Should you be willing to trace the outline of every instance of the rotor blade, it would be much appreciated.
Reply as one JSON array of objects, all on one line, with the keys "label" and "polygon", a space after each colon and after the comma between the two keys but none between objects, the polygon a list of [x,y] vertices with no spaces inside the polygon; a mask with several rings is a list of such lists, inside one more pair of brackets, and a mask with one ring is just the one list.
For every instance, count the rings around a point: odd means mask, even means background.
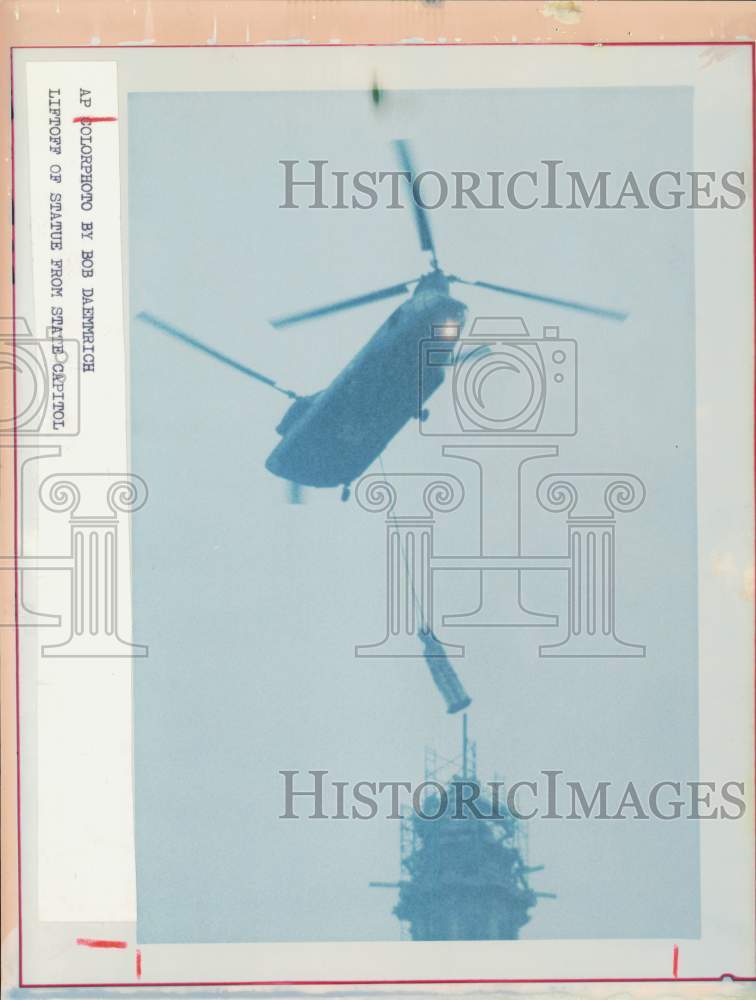
[{"label": "rotor blade", "polygon": [[171,336],[246,375],[293,399],[299,399],[298,393],[282,388],[272,379],[242,364],[196,339],[145,311],[138,313],[136,318]]},{"label": "rotor blade", "polygon": [[318,317],[409,292],[409,284],[399,284],[393,286],[314,309],[278,318],[270,321],[272,326],[277,329]]},{"label": "rotor blade", "polygon": [[522,298],[551,304],[578,311],[621,321],[627,319],[628,313],[616,310],[607,309],[557,297],[543,295],[482,281],[470,281],[452,275],[449,280],[455,282],[500,292]]},{"label": "rotor blade", "polygon": [[409,184],[413,209],[421,247],[425,251],[430,251],[434,259],[436,255],[430,228],[429,218],[424,207],[415,199],[412,185],[416,175],[410,152],[409,146],[406,140],[395,140],[395,145],[403,171],[409,174]]}]

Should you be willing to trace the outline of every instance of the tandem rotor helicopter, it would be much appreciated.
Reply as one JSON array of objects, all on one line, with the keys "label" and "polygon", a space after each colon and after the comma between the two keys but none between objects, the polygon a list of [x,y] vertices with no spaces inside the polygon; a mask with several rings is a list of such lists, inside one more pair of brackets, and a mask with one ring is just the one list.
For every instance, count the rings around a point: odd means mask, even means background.
[{"label": "tandem rotor helicopter", "polygon": [[[270,320],[276,330],[392,297],[412,293],[389,317],[326,388],[310,395],[300,395],[147,312],[139,312],[138,319],[294,400],[276,428],[281,438],[265,462],[267,470],[289,482],[294,492],[304,486],[320,488],[342,487],[342,499],[348,499],[350,486],[382,453],[388,444],[412,418],[425,419],[425,402],[444,380],[444,367],[434,367],[430,378],[420,379],[420,343],[435,329],[448,327],[455,338],[465,319],[467,306],[450,295],[451,284],[465,285],[617,320],[627,318],[622,312],[445,273],[439,265],[426,210],[413,198],[414,219],[421,249],[430,255],[430,270],[418,278],[334,303]],[[395,146],[404,176],[410,189],[416,175],[407,141],[395,140]]]}]

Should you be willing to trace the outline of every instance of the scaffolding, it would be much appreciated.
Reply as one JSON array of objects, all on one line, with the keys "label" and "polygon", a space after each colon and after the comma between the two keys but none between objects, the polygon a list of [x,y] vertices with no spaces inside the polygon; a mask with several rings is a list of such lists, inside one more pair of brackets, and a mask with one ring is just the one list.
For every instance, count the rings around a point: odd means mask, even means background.
[{"label": "scaffolding", "polygon": [[[494,804],[483,793],[476,799],[477,812],[468,804],[459,809],[458,786],[466,783],[478,789],[476,744],[468,739],[466,714],[463,718],[462,753],[454,759],[443,758],[434,748],[425,748],[425,782],[429,783],[422,796],[421,810],[404,811],[400,826],[400,880],[395,883],[371,883],[398,889],[398,900],[393,911],[399,921],[402,940],[516,940],[539,896],[552,895],[533,891],[528,882],[529,873],[539,870],[526,864],[527,847],[525,829],[501,802]],[[451,807],[442,810],[444,792]]]}]

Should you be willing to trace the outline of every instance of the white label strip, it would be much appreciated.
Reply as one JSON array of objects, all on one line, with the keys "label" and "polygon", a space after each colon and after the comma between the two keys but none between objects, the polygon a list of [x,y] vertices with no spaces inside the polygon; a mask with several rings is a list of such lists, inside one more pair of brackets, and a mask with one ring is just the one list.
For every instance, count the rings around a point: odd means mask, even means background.
[{"label": "white label strip", "polygon": [[28,495],[36,537],[23,541],[39,555],[70,560],[69,573],[32,573],[35,607],[62,613],[60,630],[35,629],[22,645],[22,690],[26,712],[32,710],[31,668],[36,659],[38,916],[43,921],[134,921],[135,897],[132,781],[131,635],[128,545],[127,425],[125,351],[122,299],[117,73],[115,62],[42,62],[27,66],[29,152],[35,336],[44,340],[53,405],[44,433],[62,446],[60,459],[39,461],[40,492]]}]

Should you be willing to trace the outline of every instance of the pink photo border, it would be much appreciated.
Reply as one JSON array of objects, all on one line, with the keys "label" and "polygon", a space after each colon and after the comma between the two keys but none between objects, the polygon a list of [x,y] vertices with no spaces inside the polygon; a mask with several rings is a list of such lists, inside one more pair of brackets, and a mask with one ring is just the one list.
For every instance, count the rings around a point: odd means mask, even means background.
[{"label": "pink photo border", "polygon": [[[120,982],[64,983],[29,983],[23,981],[23,932],[21,906],[22,883],[21,876],[20,746],[19,687],[20,679],[18,625],[8,632],[13,636],[12,659],[13,671],[10,685],[4,668],[2,692],[3,744],[3,812],[4,818],[2,863],[6,875],[3,892],[3,940],[8,941],[9,919],[9,903],[17,920],[18,936],[18,985],[23,988],[80,988],[84,989],[138,987],[191,987],[296,986],[409,985],[471,984],[620,983],[718,982],[727,979],[737,982],[756,981],[756,977],[741,977],[728,972],[716,977],[694,978],[679,977],[678,972],[679,951],[675,944],[670,961],[671,976],[656,978],[626,978],[514,979],[398,979],[386,980],[368,979],[346,980],[250,980],[228,981],[153,981],[141,979],[141,952],[137,949],[135,960],[137,979]],[[744,15],[743,8],[749,5],[728,2],[717,4],[700,4],[707,8],[718,7],[720,13],[739,14],[730,18],[740,29],[747,20],[747,38],[741,34],[734,38],[678,38],[674,40],[649,39],[643,40],[606,39],[601,41],[594,35],[589,39],[574,38],[557,41],[550,38],[524,38],[515,42],[473,40],[448,43],[434,41],[410,43],[395,40],[372,40],[341,42],[338,46],[326,40],[298,43],[302,47],[327,46],[332,48],[341,46],[402,45],[412,44],[421,45],[510,45],[514,44],[537,45],[555,45],[654,46],[695,45],[700,46],[745,45],[750,47],[752,71],[751,84],[752,114],[753,184],[756,191],[756,124],[753,117],[756,112],[756,43],[751,40],[756,32],[756,12],[751,8],[750,18]],[[14,556],[13,585],[0,591],[0,610],[10,605],[14,623],[18,621],[18,523],[16,470],[16,443],[14,439],[13,456],[13,474],[2,478],[11,483],[10,490],[5,488],[0,498],[0,508],[6,513],[12,511],[11,518],[3,517],[3,527],[8,522],[12,527],[12,545]],[[34,36],[40,35],[38,43],[24,37],[25,44],[9,45],[8,88],[13,102],[12,79],[12,62],[14,49],[39,48],[79,48],[91,50],[92,44],[70,41],[47,41],[44,36],[49,34],[48,30],[39,31],[38,26],[34,31]],[[209,43],[191,40],[187,36],[186,41],[163,42],[147,45],[117,45],[118,49],[131,48],[168,48],[205,47]],[[11,116],[9,132],[10,174],[7,192],[12,208],[15,189],[14,136],[13,121]],[[611,5],[615,8],[614,23],[644,20],[636,16],[631,18],[627,9],[631,4],[621,2]],[[9,290],[15,342],[15,285],[11,282],[8,290],[3,273],[2,298],[3,305],[7,304]],[[213,42],[211,47],[273,47],[270,43],[261,40],[249,43],[233,41],[219,43]],[[16,413],[15,370],[9,380],[12,384],[12,391],[5,394],[5,399],[10,402],[9,416]],[[270,0],[244,0],[238,7],[265,7],[271,13]],[[9,801],[8,757],[14,754],[16,759],[11,774],[15,780]],[[756,286],[756,199],[754,199],[754,234],[753,263]],[[10,846],[8,834],[8,802],[13,806],[11,820],[15,826]],[[410,19],[404,16],[397,25],[398,31],[410,33]],[[533,14],[536,4],[526,2],[520,4],[520,14]],[[347,8],[353,13],[360,5],[358,0],[345,0],[341,10]],[[645,6],[647,16],[649,7],[666,8],[665,14],[669,15],[669,4],[653,3]],[[472,20],[475,13],[470,9],[482,6],[476,1],[468,4],[467,17]],[[489,8],[507,8],[511,11],[513,2],[489,4]],[[15,266],[15,254],[11,242],[9,276]],[[53,6],[45,1],[27,6],[38,9],[42,7],[49,8]],[[381,8],[379,13],[385,14],[386,2],[378,0],[373,8]],[[291,6],[285,2],[278,2],[276,14]],[[368,22],[376,19],[366,16],[368,12],[363,6],[359,14]],[[11,740],[8,739],[8,717],[10,713],[12,724]],[[308,4],[298,6],[303,21],[302,7],[312,8],[317,0]],[[3,20],[10,20],[9,8],[6,4]],[[557,4],[550,6],[567,10],[570,4]],[[9,713],[9,686],[12,691],[12,708]],[[459,2],[450,5],[457,9],[453,12],[459,15]],[[111,42],[97,47],[103,49],[113,47]],[[581,33],[564,30],[563,36]],[[4,653],[8,652],[8,643],[3,641]],[[206,3],[196,5],[206,8],[214,6]],[[11,31],[10,38],[16,37],[19,33]],[[756,293],[755,289],[754,311],[756,316]],[[754,706],[754,717],[756,725],[756,700]],[[15,867],[15,879],[9,877]],[[164,0],[157,7],[166,8]],[[754,445],[754,457],[756,461],[756,439]],[[604,4],[603,15],[609,13]],[[331,9],[331,20],[339,20],[334,17]],[[756,418],[756,399],[753,412]],[[4,665],[9,661],[4,655]],[[256,35],[261,31],[258,24]],[[617,33],[606,31],[607,35]],[[632,30],[625,33],[632,35]]]}]

